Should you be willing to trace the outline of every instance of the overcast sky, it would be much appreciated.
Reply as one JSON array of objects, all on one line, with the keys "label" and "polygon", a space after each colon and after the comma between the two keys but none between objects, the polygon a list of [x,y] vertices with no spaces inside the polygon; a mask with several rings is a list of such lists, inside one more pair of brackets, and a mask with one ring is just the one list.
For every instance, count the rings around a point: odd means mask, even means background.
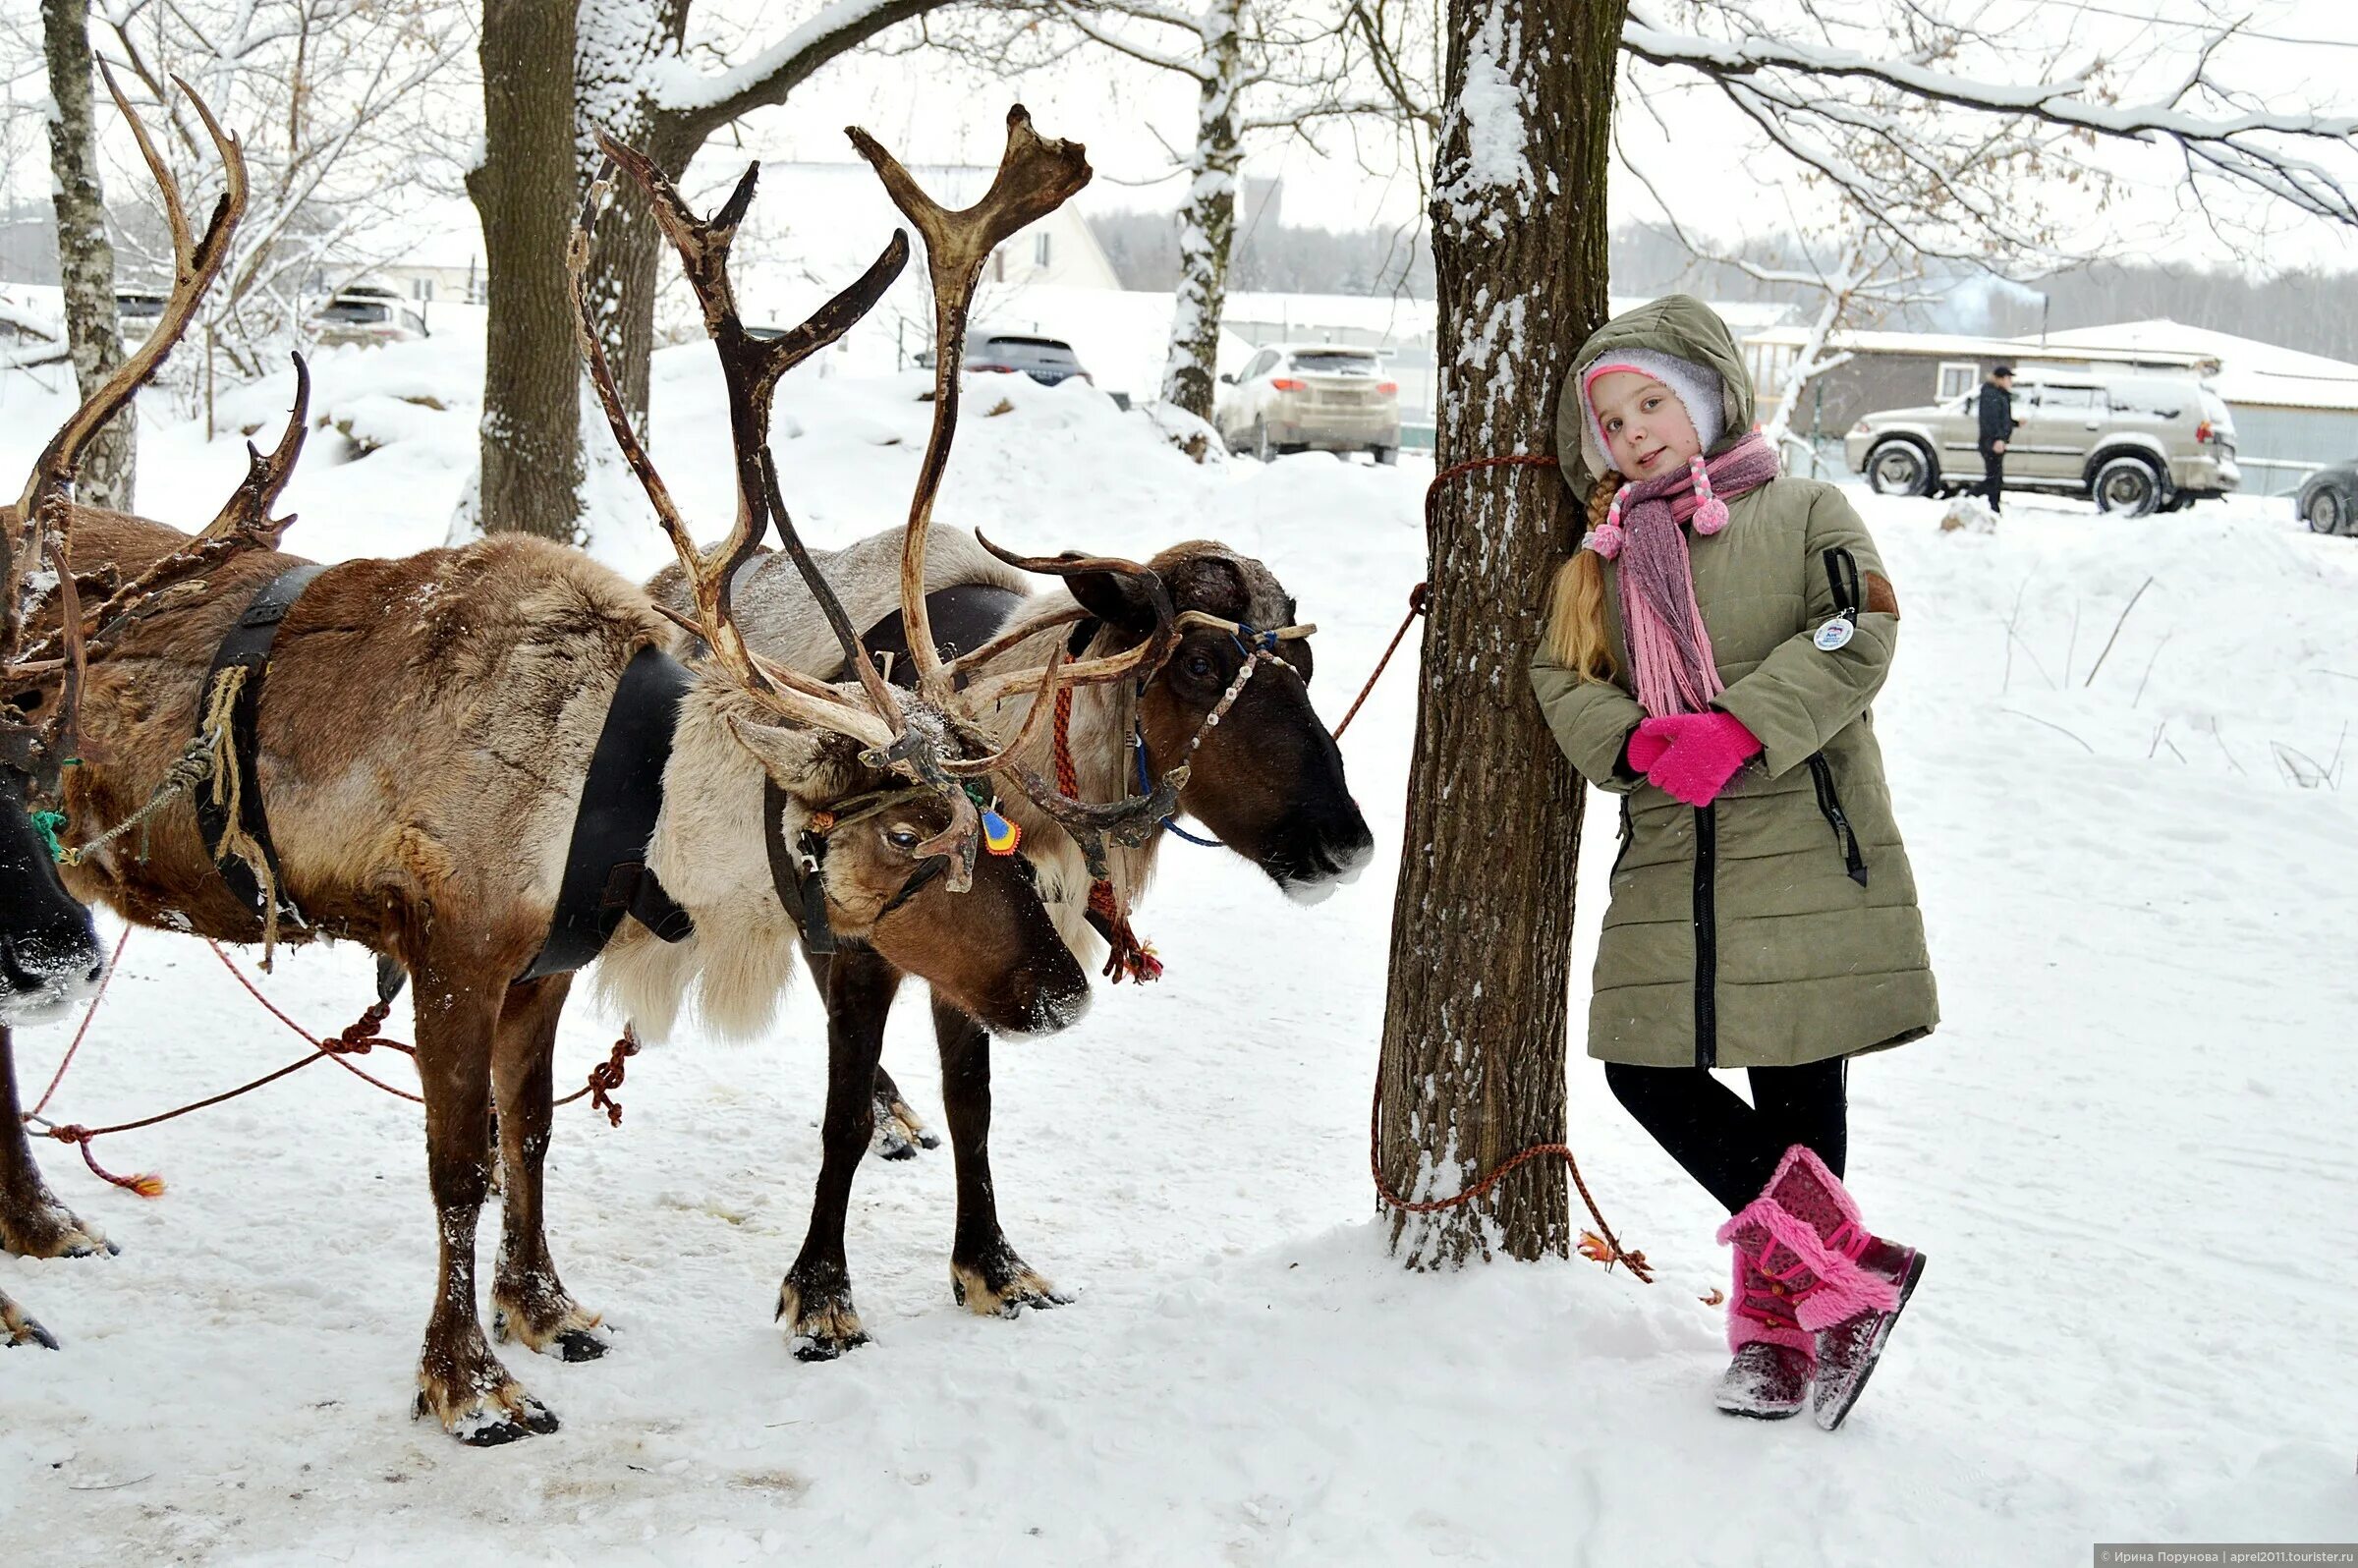
[{"label": "overcast sky", "polygon": [[[1003,83],[928,58],[842,63],[801,87],[790,107],[764,112],[748,129],[749,143],[776,156],[844,157],[840,127],[855,120],[926,160],[994,161],[1005,103],[1020,95],[1045,130],[1086,140],[1100,177],[1082,199],[1091,206],[1175,207],[1180,184],[1123,185],[1169,174],[1171,151],[1193,138],[1194,84],[1098,50],[1061,68]],[[1622,123],[1626,148],[1688,220],[1726,234],[1778,232],[1812,205],[1789,159],[1768,149],[1709,84],[1643,67],[1642,77],[1668,124],[1667,134],[1630,104],[1625,77]],[[2075,71],[2098,59],[2138,62],[2117,84],[2125,103],[2162,95],[2191,68],[2197,43],[2218,28],[2218,0],[1931,0],[1948,16],[1970,16],[2004,43],[2008,56],[1959,68],[1985,80],[2024,81],[2056,52]],[[2098,244],[2111,252],[2267,265],[2358,265],[2358,232],[2227,198],[2218,203],[2241,219],[2246,230],[2223,241],[2193,213],[2182,191],[2182,163],[2172,152],[2109,143],[2100,155],[2134,184]],[[2230,40],[2214,55],[2211,74],[2284,113],[2315,104],[2358,115],[2358,0],[2246,0],[2235,9],[2253,34]],[[1324,156],[1297,140],[1257,146],[1247,174],[1284,176],[1286,219],[1340,228],[1414,222],[1418,186],[1382,133],[1363,133],[1357,154],[1347,131],[1327,130]],[[1616,220],[1652,216],[1657,210],[1643,185],[1617,168],[1607,198]],[[1663,27],[1679,25],[1678,0],[1655,0],[1648,9]],[[1861,15],[1878,11],[1872,0],[1849,0]],[[2358,155],[2342,166],[2358,182]],[[2251,228],[2274,231],[2255,245]]]}]

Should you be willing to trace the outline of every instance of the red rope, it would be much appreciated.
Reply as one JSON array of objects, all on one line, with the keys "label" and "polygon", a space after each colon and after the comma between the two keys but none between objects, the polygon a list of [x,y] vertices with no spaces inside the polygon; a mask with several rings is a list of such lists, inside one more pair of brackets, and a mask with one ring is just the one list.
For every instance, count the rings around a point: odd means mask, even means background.
[{"label": "red rope", "polygon": [[1377,664],[1342,720],[1332,732],[1333,739],[1339,741],[1374,689],[1415,619],[1425,613],[1429,596],[1430,583],[1420,583],[1411,590],[1408,612]]},{"label": "red rope", "polygon": [[59,1087],[89,1030],[127,945],[132,928],[127,924],[108,961],[97,989],[90,1001],[69,1047],[42,1095],[29,1112],[24,1113],[22,1119],[28,1120],[40,1117]]},{"label": "red rope", "polygon": [[[1160,980],[1164,967],[1151,946],[1137,936],[1119,903],[1116,891],[1109,879],[1097,879],[1091,885],[1088,909],[1101,919],[1110,951],[1102,974],[1117,985],[1125,978],[1140,983]],[[1060,685],[1056,690],[1052,741],[1052,756],[1059,790],[1070,799],[1079,799],[1078,773],[1071,750],[1069,733],[1072,705],[1072,688]]]}]

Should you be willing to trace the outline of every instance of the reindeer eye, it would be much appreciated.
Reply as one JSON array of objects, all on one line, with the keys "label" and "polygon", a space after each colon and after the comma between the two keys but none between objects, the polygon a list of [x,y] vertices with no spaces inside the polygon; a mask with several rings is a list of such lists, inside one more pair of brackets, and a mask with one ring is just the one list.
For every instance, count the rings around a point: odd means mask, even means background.
[{"label": "reindeer eye", "polygon": [[1207,654],[1198,650],[1188,656],[1183,666],[1184,671],[1192,680],[1208,681],[1214,678],[1216,672],[1213,660]]},{"label": "reindeer eye", "polygon": [[914,851],[921,842],[920,834],[905,828],[895,828],[886,831],[884,835],[885,841],[895,849],[905,852]]}]

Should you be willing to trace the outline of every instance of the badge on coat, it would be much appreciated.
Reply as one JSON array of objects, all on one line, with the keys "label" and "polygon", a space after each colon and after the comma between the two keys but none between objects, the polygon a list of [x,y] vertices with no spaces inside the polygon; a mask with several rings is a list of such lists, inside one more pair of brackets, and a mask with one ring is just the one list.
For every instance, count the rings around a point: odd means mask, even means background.
[{"label": "badge on coat", "polygon": [[1837,614],[1818,628],[1814,636],[1814,645],[1821,651],[1831,652],[1840,650],[1851,641],[1855,631],[1854,623],[1847,614]]}]

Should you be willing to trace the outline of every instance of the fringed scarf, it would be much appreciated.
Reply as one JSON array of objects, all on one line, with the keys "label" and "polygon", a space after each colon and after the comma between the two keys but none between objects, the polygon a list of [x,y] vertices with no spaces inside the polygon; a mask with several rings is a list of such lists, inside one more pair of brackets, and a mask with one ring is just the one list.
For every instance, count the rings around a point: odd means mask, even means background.
[{"label": "fringed scarf", "polygon": [[1617,560],[1624,627],[1632,656],[1638,700],[1651,716],[1704,711],[1723,688],[1716,672],[1708,632],[1694,594],[1690,554],[1682,523],[1704,536],[1717,532],[1728,521],[1726,500],[1767,483],[1780,472],[1775,449],[1756,431],[1713,460],[1694,457],[1685,471],[1620,487],[1605,520],[1582,542],[1606,560]]}]

